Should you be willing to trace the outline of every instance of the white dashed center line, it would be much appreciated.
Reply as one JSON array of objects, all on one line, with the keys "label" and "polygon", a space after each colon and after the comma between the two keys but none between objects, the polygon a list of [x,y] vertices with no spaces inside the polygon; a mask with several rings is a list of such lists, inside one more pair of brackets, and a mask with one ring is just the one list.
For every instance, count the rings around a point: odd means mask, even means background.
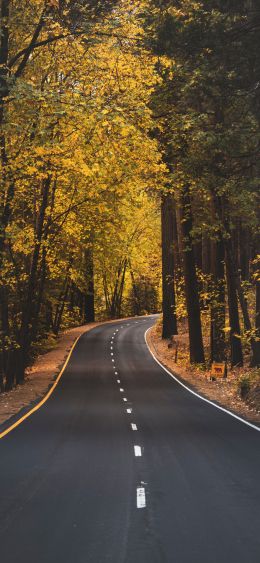
[{"label": "white dashed center line", "polygon": [[137,431],[138,429],[137,430],[137,425],[135,423],[131,423],[131,426],[133,431]]},{"label": "white dashed center line", "polygon": [[123,394],[124,390],[123,388],[122,388],[120,388],[120,392],[122,392]]},{"label": "white dashed center line", "polygon": [[121,383],[120,379],[118,379],[117,382],[119,385]]},{"label": "white dashed center line", "polygon": [[123,400],[125,402],[127,402],[127,398],[124,397]]},{"label": "white dashed center line", "polygon": [[126,414],[131,414],[132,412],[132,408],[128,408],[126,412],[128,413]]},{"label": "white dashed center line", "polygon": [[141,457],[142,455],[141,447],[137,445],[134,445],[134,452],[136,457]]},{"label": "white dashed center line", "polygon": [[137,508],[145,508],[146,506],[146,501],[145,488],[143,487],[138,487],[137,490],[137,498],[136,496],[137,504]]}]

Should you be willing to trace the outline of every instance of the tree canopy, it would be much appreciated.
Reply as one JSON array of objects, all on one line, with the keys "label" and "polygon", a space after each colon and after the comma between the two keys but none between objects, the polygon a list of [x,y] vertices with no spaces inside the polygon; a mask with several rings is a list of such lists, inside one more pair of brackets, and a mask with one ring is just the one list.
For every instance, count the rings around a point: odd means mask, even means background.
[{"label": "tree canopy", "polygon": [[162,299],[164,318],[163,334],[167,337],[178,330],[183,318],[188,318],[191,362],[205,362],[204,342],[210,326],[211,360],[242,364],[244,355],[251,349],[251,362],[259,365],[259,272],[258,265],[259,107],[259,8],[256,1],[223,1],[162,0],[100,2],[96,0],[0,0],[1,19],[0,54],[0,213],[1,389],[7,389],[23,380],[25,368],[47,339],[64,327],[98,318],[108,318],[159,311]]}]

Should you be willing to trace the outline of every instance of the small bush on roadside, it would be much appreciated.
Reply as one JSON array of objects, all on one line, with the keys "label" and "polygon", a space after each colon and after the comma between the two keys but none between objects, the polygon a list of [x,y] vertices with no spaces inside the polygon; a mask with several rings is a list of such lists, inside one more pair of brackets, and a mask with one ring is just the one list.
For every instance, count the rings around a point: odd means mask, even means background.
[{"label": "small bush on roadside", "polygon": [[251,388],[251,384],[250,377],[247,373],[239,378],[238,384],[238,388],[241,398],[245,398],[248,395]]}]

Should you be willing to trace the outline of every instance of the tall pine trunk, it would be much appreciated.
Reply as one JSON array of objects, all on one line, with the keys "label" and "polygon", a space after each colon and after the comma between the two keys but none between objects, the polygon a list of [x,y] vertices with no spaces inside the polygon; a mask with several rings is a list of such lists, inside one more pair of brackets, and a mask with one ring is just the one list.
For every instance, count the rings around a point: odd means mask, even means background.
[{"label": "tall pine trunk", "polygon": [[231,366],[236,366],[240,367],[243,366],[243,357],[240,325],[238,303],[236,274],[232,257],[232,244],[230,238],[225,238],[225,255],[226,273],[227,285],[228,301],[229,313],[230,335],[231,359]]},{"label": "tall pine trunk", "polygon": [[256,297],[255,316],[255,336],[252,347],[253,353],[251,362],[251,366],[254,367],[260,367],[260,279],[256,277],[255,286]]},{"label": "tall pine trunk", "polygon": [[174,201],[173,203],[173,250],[175,275],[175,279],[177,279],[178,275],[179,270],[180,272],[181,266],[181,262],[180,249],[179,238],[177,220],[177,216],[176,205]]},{"label": "tall pine trunk", "polygon": [[167,194],[161,196],[161,221],[162,243],[162,305],[163,317],[162,338],[170,338],[172,334],[177,334],[177,322],[175,308],[176,304],[175,297],[174,270],[174,213],[173,198],[172,194]]},{"label": "tall pine trunk", "polygon": [[193,227],[191,204],[189,187],[185,185],[181,197],[181,220],[183,244],[183,260],[185,287],[188,321],[190,348],[190,359],[191,363],[203,363],[205,362],[202,332],[199,296],[194,253],[192,241],[192,225]]},{"label": "tall pine trunk", "polygon": [[223,362],[225,359],[225,331],[224,333],[225,325],[225,265],[224,267],[225,253],[222,237],[220,239],[211,243],[211,271],[212,279],[211,290],[212,294],[211,299],[211,335],[210,339],[211,343],[211,362]]}]

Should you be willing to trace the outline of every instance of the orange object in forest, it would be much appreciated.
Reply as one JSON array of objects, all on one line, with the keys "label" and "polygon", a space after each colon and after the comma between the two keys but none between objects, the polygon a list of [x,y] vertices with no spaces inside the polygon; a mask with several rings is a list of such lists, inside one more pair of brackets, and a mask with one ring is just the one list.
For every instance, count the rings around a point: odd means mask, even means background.
[{"label": "orange object in forest", "polygon": [[214,362],[212,363],[211,372],[211,376],[216,377],[224,377],[225,375],[225,363],[220,363]]}]

